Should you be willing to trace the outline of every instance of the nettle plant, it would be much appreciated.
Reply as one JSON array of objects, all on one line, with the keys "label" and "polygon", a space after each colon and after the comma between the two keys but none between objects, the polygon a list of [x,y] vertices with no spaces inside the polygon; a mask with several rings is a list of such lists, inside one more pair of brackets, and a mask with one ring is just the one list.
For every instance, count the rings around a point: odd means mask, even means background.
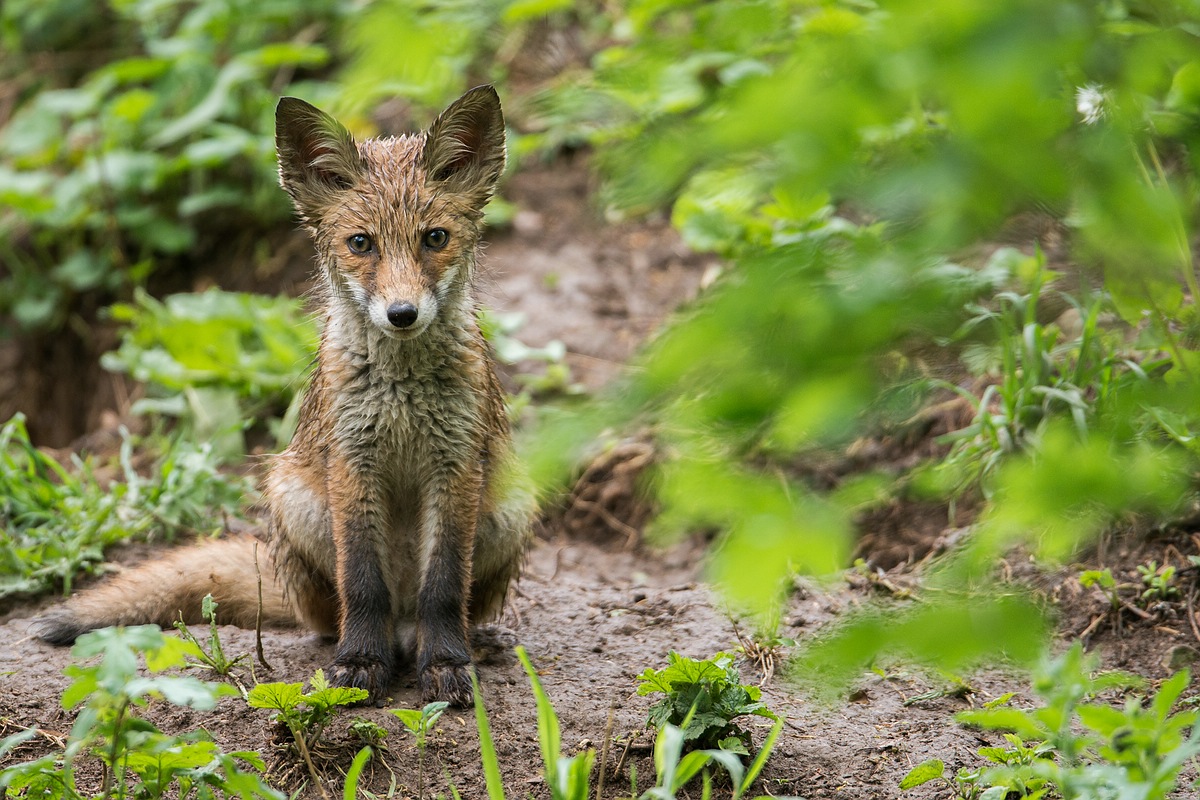
[{"label": "nettle plant", "polygon": [[689,748],[722,749],[743,756],[749,755],[751,745],[750,732],[742,728],[735,720],[747,716],[757,716],[777,721],[778,717],[761,700],[761,690],[755,686],[742,684],[731,653],[720,652],[706,660],[694,660],[671,650],[668,657],[668,667],[656,670],[649,667],[638,676],[637,693],[642,696],[661,693],[665,696],[653,704],[648,711],[648,724],[660,730],[668,724],[681,727],[683,741]]}]

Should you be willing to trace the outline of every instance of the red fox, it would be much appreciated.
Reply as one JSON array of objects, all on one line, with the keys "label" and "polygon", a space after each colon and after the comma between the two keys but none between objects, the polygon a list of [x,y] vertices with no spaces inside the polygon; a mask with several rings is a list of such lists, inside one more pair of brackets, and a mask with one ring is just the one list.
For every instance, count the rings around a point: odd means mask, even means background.
[{"label": "red fox", "polygon": [[422,696],[464,706],[472,702],[468,625],[498,613],[530,537],[533,496],[514,461],[504,399],[488,346],[478,328],[472,291],[483,210],[505,166],[504,121],[495,89],[481,85],[452,103],[425,133],[357,142],[336,120],[298,98],[281,98],[276,113],[280,177],[316,247],[324,325],[316,364],[292,444],[271,462],[265,484],[268,552],[254,564],[252,536],[205,543],[133,569],[69,600],[34,623],[39,637],[66,644],[87,630],[108,625],[200,620],[201,598],[211,591],[224,622],[252,627],[259,609],[258,574],[263,578],[262,618],[273,624],[301,623],[339,640],[328,676],[333,684],[367,689],[373,702],[382,703],[399,656],[415,657]]}]

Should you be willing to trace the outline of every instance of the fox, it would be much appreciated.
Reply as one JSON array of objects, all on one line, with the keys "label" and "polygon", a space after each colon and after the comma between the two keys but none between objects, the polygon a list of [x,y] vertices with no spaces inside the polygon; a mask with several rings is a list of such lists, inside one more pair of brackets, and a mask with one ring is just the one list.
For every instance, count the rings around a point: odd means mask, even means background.
[{"label": "fox", "polygon": [[260,555],[251,534],[212,540],[136,567],[76,595],[34,622],[34,633],[50,643],[67,644],[86,631],[112,625],[201,621],[201,598],[211,592],[224,622],[241,626],[301,624],[338,642],[327,676],[332,685],[363,688],[376,705],[382,704],[400,663],[414,660],[424,701],[443,700],[460,707],[473,703],[470,626],[497,616],[518,573],[530,538],[536,498],[515,456],[503,391],[489,346],[479,329],[474,291],[484,209],[505,169],[505,126],[500,100],[493,86],[474,87],[448,106],[423,133],[358,141],[334,118],[299,98],[281,97],[275,113],[280,182],[315,245],[318,301],[323,327],[311,376],[290,446],[269,460],[263,484],[265,549]]}]

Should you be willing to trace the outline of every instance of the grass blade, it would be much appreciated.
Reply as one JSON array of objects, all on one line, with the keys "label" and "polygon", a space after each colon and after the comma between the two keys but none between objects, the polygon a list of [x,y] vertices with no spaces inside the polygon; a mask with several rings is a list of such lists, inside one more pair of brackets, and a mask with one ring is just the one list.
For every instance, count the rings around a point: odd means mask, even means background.
[{"label": "grass blade", "polygon": [[488,796],[489,800],[505,800],[503,785],[496,752],[477,677],[473,670],[471,675],[473,689],[476,722],[480,740],[481,759],[486,781]]},{"label": "grass blade", "polygon": [[561,741],[560,729],[557,716],[542,686],[535,670],[524,648],[517,645],[516,653],[530,679],[536,703],[538,715],[538,734],[546,773],[545,777],[547,785],[553,789],[558,786],[558,763]]},{"label": "grass blade", "polygon": [[745,793],[754,782],[765,765],[782,730],[785,721],[781,716],[775,723],[759,750],[738,790],[737,795]]},{"label": "grass blade", "polygon": [[347,773],[343,793],[343,800],[356,800],[358,782],[365,765],[373,754],[371,746],[364,746],[356,755]]}]

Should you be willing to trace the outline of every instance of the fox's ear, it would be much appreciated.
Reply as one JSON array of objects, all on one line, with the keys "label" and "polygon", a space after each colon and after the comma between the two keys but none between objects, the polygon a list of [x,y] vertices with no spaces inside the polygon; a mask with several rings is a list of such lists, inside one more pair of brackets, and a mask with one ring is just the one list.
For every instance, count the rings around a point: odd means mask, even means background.
[{"label": "fox's ear", "polygon": [[491,85],[483,85],[470,90],[448,107],[435,121],[428,132],[421,159],[428,181],[439,184],[448,191],[466,194],[481,208],[491,196],[505,165],[505,128],[499,97]]},{"label": "fox's ear", "polygon": [[356,185],[363,172],[363,166],[353,137],[340,123],[305,101],[292,97],[282,97],[276,107],[276,139],[281,185],[291,195],[301,216],[308,217],[331,202],[333,194]]}]

